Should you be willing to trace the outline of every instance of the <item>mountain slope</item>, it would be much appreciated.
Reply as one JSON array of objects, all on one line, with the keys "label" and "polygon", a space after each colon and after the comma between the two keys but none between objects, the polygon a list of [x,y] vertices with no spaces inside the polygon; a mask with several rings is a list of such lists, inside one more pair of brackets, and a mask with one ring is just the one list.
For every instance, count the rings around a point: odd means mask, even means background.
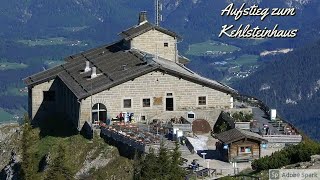
[{"label": "mountain slope", "polygon": [[[30,0],[21,2],[18,0],[4,0],[0,8],[0,23],[3,28],[1,31],[0,36],[13,38],[19,36],[29,37],[56,36],[60,35],[82,37],[96,41],[107,42],[115,39],[118,32],[136,23],[137,19],[137,13],[142,10],[148,11],[150,21],[153,21],[154,13],[153,1],[147,0],[132,1],[128,0],[60,0],[52,1]],[[183,35],[185,40],[189,42],[198,42],[217,37],[221,29],[221,26],[227,24],[233,24],[237,26],[241,24],[248,24],[271,27],[278,23],[283,29],[292,28],[301,28],[301,34],[305,34],[301,22],[311,22],[315,20],[320,11],[320,2],[316,0],[258,0],[252,1],[218,0],[163,0],[163,12],[164,20],[163,25],[172,29]],[[257,4],[262,8],[269,7],[293,7],[297,8],[297,15],[293,17],[269,17],[262,22],[258,17],[244,17],[237,21],[232,17],[221,16],[221,10],[225,8],[230,2],[234,2],[237,9],[245,1],[248,5]],[[69,32],[65,31],[65,27],[86,27],[85,31],[75,32]]]},{"label": "mountain slope", "polygon": [[246,94],[257,96],[273,107],[279,109],[281,113],[290,121],[294,123],[298,127],[299,127],[307,134],[314,138],[320,140],[320,135],[318,132],[318,128],[320,125],[320,115],[319,111],[320,105],[320,50],[320,41],[317,42],[284,55],[276,56],[273,57],[273,61],[266,64],[265,66],[248,78],[235,84],[234,87]]}]

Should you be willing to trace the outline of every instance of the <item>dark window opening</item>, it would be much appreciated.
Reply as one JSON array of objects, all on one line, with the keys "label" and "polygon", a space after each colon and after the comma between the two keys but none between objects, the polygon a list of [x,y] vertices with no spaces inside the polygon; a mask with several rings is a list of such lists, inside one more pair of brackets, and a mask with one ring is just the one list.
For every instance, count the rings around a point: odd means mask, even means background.
[{"label": "dark window opening", "polygon": [[173,111],[174,109],[174,103],[173,98],[166,98],[166,111]]},{"label": "dark window opening", "polygon": [[44,101],[50,102],[55,101],[55,92],[53,91],[44,91],[43,93]]},{"label": "dark window opening", "polygon": [[167,96],[173,96],[173,93],[167,93]]},{"label": "dark window opening", "polygon": [[168,47],[168,43],[164,43],[164,47]]},{"label": "dark window opening", "polygon": [[206,97],[204,96],[200,96],[202,97],[198,97],[198,104],[201,105],[206,105]]},{"label": "dark window opening", "polygon": [[146,117],[145,116],[141,116],[141,120],[144,121],[146,120]]},{"label": "dark window opening", "polygon": [[188,118],[195,118],[195,115],[193,114],[188,114]]},{"label": "dark window opening", "polygon": [[124,99],[123,103],[124,101],[124,108],[131,108],[131,99]]},{"label": "dark window opening", "polygon": [[149,98],[147,99],[143,99],[143,107],[150,107],[150,99]]}]

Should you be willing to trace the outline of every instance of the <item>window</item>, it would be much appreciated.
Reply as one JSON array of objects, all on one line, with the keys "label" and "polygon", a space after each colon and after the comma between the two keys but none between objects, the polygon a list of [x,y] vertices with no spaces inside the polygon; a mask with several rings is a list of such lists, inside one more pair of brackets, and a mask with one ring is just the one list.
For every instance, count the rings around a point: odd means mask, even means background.
[{"label": "window", "polygon": [[206,105],[206,96],[202,96],[198,97],[198,104],[201,105]]},{"label": "window", "polygon": [[251,153],[251,147],[247,146],[248,147],[240,147],[239,149],[239,153],[243,153],[243,154],[247,153]]},{"label": "window", "polygon": [[42,100],[49,102],[55,101],[55,92],[53,91],[43,91],[43,95],[44,99]]},{"label": "window", "polygon": [[150,107],[150,98],[146,98],[148,99],[143,99],[143,103],[142,101],[143,104],[143,107]]},{"label": "window", "polygon": [[164,47],[168,47],[168,43],[164,43]]},{"label": "window", "polygon": [[167,93],[167,96],[173,96],[173,93]]},{"label": "window", "polygon": [[124,106],[122,107],[127,108],[131,108],[131,99],[124,99],[123,104]]},{"label": "window", "polygon": [[190,118],[195,118],[195,114],[188,114],[187,117]]},{"label": "window", "polygon": [[106,122],[107,118],[107,109],[105,105],[100,103],[96,104],[95,104],[92,109],[92,123],[96,123],[100,121],[105,122]]}]

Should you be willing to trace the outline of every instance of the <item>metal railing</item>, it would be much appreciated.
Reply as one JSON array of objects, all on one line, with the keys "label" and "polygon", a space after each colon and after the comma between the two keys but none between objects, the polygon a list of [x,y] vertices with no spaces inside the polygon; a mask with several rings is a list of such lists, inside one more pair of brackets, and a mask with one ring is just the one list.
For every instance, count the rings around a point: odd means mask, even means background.
[{"label": "metal railing", "polygon": [[302,140],[302,136],[300,135],[264,135],[263,138],[269,141],[267,142],[269,143],[300,143]]},{"label": "metal railing", "polygon": [[[270,112],[271,108],[264,103],[264,102],[257,98],[252,96],[244,95],[237,95],[239,96],[235,96],[234,98],[240,101],[245,102],[250,105],[257,107],[258,107],[263,110],[266,114],[270,114]],[[301,134],[297,128],[295,128],[295,126],[280,116],[278,112],[277,114],[277,118],[281,120],[281,121],[285,123],[293,129],[293,130],[299,134]]]}]

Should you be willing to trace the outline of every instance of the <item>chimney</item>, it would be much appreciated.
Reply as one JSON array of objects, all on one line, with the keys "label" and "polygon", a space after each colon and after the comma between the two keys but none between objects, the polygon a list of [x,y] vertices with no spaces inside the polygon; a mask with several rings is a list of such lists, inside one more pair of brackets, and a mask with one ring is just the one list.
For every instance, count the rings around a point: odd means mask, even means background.
[{"label": "chimney", "polygon": [[92,71],[91,78],[92,79],[97,77],[96,68],[97,67],[92,67]]},{"label": "chimney", "polygon": [[88,61],[86,61],[86,66],[84,70],[85,73],[90,71],[91,70],[90,66],[90,62]]},{"label": "chimney", "polygon": [[147,22],[147,12],[145,11],[141,11],[139,14],[139,20],[138,24],[140,25],[145,22]]}]

